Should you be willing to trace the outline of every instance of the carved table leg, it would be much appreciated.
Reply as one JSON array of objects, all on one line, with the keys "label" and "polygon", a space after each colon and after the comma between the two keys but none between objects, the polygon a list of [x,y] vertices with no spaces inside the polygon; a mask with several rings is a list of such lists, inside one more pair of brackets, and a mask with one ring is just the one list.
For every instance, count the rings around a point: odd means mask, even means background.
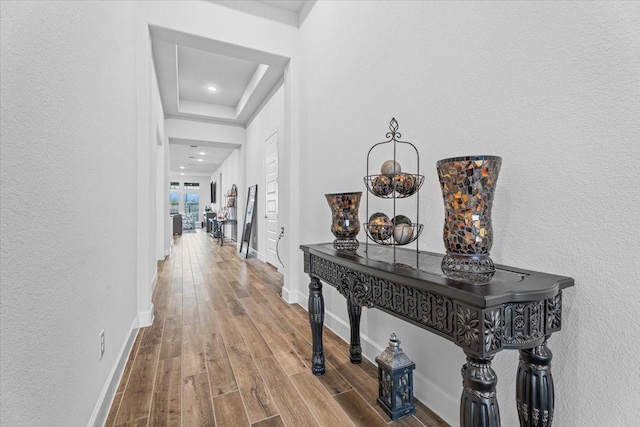
[{"label": "carved table leg", "polygon": [[554,413],[554,388],[551,367],[552,352],[548,348],[545,340],[542,345],[530,349],[520,350],[520,359],[516,381],[516,392],[517,408],[521,427],[551,427]]},{"label": "carved table leg", "polygon": [[360,322],[362,306],[352,303],[351,299],[347,297],[347,305],[350,324],[350,344],[349,355],[351,363],[358,364],[362,362],[362,351],[360,341]]},{"label": "carved table leg", "polygon": [[500,418],[498,404],[496,396],[496,389],[497,377],[491,366],[492,356],[485,358],[479,358],[467,355],[467,362],[463,367],[461,372],[463,377],[463,391],[461,399],[460,414],[460,425],[464,427],[500,427]]},{"label": "carved table leg", "polygon": [[312,367],[311,367],[313,375],[321,375],[325,373],[325,360],[323,350],[322,337],[322,333],[324,317],[324,301],[322,291],[322,284],[319,279],[311,277],[311,281],[309,285],[309,295],[308,299],[309,317],[313,342]]}]

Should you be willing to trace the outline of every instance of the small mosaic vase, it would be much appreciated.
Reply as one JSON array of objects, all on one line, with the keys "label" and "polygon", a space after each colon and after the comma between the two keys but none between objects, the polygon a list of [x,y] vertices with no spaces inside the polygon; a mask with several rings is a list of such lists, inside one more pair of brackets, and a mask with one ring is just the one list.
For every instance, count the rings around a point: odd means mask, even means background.
[{"label": "small mosaic vase", "polygon": [[442,271],[448,276],[476,282],[485,282],[491,280],[495,271],[495,266],[489,255],[493,240],[491,211],[497,180],[501,165],[501,157],[485,155],[449,158],[438,161],[436,166],[441,186],[445,208],[445,218],[443,232],[443,237],[446,253],[441,263]]},{"label": "small mosaic vase", "polygon": [[338,250],[356,251],[359,246],[359,243],[356,237],[360,230],[360,224],[358,216],[358,211],[361,198],[363,192],[354,192],[350,193],[324,194],[332,212],[332,220],[331,231],[336,238],[333,243],[334,248]]}]

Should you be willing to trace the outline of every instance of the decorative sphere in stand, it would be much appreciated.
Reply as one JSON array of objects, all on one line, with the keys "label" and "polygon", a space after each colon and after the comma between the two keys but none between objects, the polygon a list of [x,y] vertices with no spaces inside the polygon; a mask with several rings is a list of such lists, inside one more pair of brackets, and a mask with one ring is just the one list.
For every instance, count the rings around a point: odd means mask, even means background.
[{"label": "decorative sphere in stand", "polygon": [[410,174],[402,173],[398,173],[393,176],[393,186],[397,192],[403,195],[409,195],[414,192],[416,183],[414,177]]},{"label": "decorative sphere in stand", "polygon": [[397,215],[392,219],[392,223],[395,227],[396,226],[400,224],[405,224],[412,225],[412,223],[410,219],[407,216],[403,215]]},{"label": "decorative sphere in stand", "polygon": [[409,224],[403,223],[399,223],[394,227],[393,231],[393,235],[396,243],[400,245],[409,243],[413,235],[413,227]]},{"label": "decorative sphere in stand", "polygon": [[384,240],[388,239],[391,235],[393,231],[393,226],[389,217],[383,213],[377,212],[370,216],[368,226],[369,232],[372,238],[379,240]]},{"label": "decorative sphere in stand", "polygon": [[399,163],[393,160],[387,160],[382,164],[381,169],[381,174],[386,175],[392,175],[401,173],[401,167]]},{"label": "decorative sphere in stand", "polygon": [[375,195],[380,196],[385,196],[390,194],[393,192],[394,188],[392,184],[392,178],[386,175],[380,175],[373,178],[372,183],[372,190]]}]

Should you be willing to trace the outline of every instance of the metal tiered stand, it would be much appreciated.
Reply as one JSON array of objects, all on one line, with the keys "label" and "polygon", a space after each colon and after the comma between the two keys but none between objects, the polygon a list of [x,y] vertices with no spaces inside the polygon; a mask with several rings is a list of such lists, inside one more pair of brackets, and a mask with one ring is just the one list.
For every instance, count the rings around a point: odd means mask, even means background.
[{"label": "metal tiered stand", "polygon": [[[365,185],[368,189],[366,199],[366,217],[368,222],[364,226],[367,237],[365,251],[369,255],[369,239],[382,246],[392,246],[393,262],[396,263],[396,246],[403,246],[415,242],[417,257],[418,251],[418,239],[424,227],[419,221],[419,191],[424,181],[424,176],[420,174],[419,164],[420,162],[418,150],[412,143],[405,141],[399,141],[400,135],[398,123],[393,117],[389,126],[390,131],[386,134],[387,140],[376,144],[371,147],[367,156],[367,174],[364,178]],[[393,203],[393,218],[383,215],[373,218],[369,217],[370,211],[369,194],[381,199],[391,199]],[[398,150],[403,145],[412,148],[416,157],[416,173],[402,172],[397,158]],[[416,196],[415,222],[404,215],[399,215],[396,211],[396,200],[406,198]],[[388,153],[393,155],[392,159],[384,162],[380,174],[372,174],[371,167],[371,154],[379,155],[380,151],[388,157]]]}]

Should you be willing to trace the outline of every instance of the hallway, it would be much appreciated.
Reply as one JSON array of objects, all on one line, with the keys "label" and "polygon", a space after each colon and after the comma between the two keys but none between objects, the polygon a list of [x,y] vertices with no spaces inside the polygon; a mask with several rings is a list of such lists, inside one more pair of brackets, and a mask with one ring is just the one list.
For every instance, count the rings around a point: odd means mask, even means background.
[{"label": "hallway", "polygon": [[377,369],[366,360],[359,366],[348,362],[348,344],[327,328],[323,332],[327,373],[315,378],[307,365],[311,350],[311,339],[307,312],[298,304],[289,305],[278,296],[283,277],[272,267],[254,258],[244,259],[238,256],[234,245],[220,246],[202,230],[174,238],[173,254],[158,265],[158,281],[153,298],[155,317],[152,326],[139,330],[105,426],[251,426],[256,427],[279,426],[303,427],[310,426],[447,426],[423,404],[416,400],[417,414],[392,423],[376,403],[377,391]]}]

